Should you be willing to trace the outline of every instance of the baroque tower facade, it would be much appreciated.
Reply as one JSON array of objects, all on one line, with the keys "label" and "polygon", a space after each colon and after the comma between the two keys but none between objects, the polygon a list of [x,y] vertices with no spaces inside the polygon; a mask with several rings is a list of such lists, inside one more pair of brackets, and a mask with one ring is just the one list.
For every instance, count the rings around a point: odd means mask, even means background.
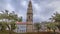
[{"label": "baroque tower facade", "polygon": [[33,22],[33,14],[32,5],[31,0],[29,2],[29,3],[27,11],[27,20],[25,21],[29,22]]},{"label": "baroque tower facade", "polygon": [[32,32],[33,30],[33,24],[32,26],[33,22],[33,14],[32,5],[31,0],[30,0],[28,5],[27,14],[27,20],[26,18],[27,26],[26,31],[28,32]]}]

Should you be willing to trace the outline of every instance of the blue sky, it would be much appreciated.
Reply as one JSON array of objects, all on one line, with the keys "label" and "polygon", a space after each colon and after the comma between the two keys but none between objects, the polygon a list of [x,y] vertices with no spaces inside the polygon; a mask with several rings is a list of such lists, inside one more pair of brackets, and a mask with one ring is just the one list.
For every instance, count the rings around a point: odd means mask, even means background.
[{"label": "blue sky", "polygon": [[[48,20],[51,16],[52,14],[53,16],[53,12],[54,14],[57,10],[60,14],[59,10],[60,12],[60,0],[32,0],[33,13],[34,14],[33,17],[33,21],[36,22],[44,21],[48,21]],[[26,15],[28,6],[29,0],[0,0],[0,11],[5,10],[5,9],[11,11],[9,12],[14,11],[17,13],[15,14],[19,14],[18,15],[23,17],[23,22],[27,21],[26,20]]]}]

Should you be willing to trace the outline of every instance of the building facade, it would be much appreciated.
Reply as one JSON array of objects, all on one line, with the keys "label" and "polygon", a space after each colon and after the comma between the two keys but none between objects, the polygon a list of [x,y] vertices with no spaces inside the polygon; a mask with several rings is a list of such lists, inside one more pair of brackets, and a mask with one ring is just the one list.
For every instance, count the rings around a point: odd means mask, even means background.
[{"label": "building facade", "polygon": [[19,33],[31,32],[33,32],[33,13],[31,0],[30,0],[28,5],[27,12],[27,18],[25,23],[23,22],[19,22],[15,23],[17,24],[17,27],[15,31]]},{"label": "building facade", "polygon": [[27,15],[26,24],[27,22],[26,29],[27,32],[32,32],[33,30],[33,24],[32,26],[33,22],[33,15],[32,4],[31,0],[30,0],[28,6],[27,13]]}]

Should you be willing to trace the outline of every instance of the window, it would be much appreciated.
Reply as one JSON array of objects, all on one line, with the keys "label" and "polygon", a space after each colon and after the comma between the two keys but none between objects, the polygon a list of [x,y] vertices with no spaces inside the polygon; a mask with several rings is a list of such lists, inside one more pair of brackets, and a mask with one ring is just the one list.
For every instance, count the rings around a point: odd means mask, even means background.
[{"label": "window", "polygon": [[29,18],[30,20],[30,15]]},{"label": "window", "polygon": [[18,28],[18,32],[26,32],[26,25],[18,25],[19,29]]}]

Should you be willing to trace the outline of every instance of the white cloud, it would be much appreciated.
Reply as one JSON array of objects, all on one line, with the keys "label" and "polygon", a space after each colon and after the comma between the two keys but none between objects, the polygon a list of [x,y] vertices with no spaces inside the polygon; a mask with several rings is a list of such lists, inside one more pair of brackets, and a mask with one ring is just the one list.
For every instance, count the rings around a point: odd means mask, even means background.
[{"label": "white cloud", "polygon": [[33,5],[33,9],[34,7],[36,11],[41,10],[41,7],[36,3],[34,3]]},{"label": "white cloud", "polygon": [[34,14],[33,19],[34,20],[40,21],[44,21],[45,19],[45,17],[41,15]]},{"label": "white cloud", "polygon": [[26,1],[23,1],[22,0],[21,5],[25,7],[27,3]]},{"label": "white cloud", "polygon": [[[46,11],[42,11],[46,9],[45,8],[47,9],[52,8],[54,8],[54,12],[57,11],[60,13],[60,1],[54,1],[50,0],[53,1],[49,3],[49,1],[45,0],[41,1],[41,3],[39,3],[36,1],[38,3],[34,3],[35,0],[31,2],[34,2],[32,3],[33,5],[34,10],[33,8],[34,13],[34,17],[33,15],[34,19],[39,19],[39,21],[42,20],[40,21],[47,20],[50,16],[52,14],[45,15],[45,13],[49,13],[47,12],[51,10]],[[6,0],[8,1],[4,0],[6,3],[1,3],[0,1],[0,10],[4,8],[5,9],[9,10],[10,11],[14,11],[14,8],[16,7],[12,7],[11,3],[10,5],[11,0]],[[25,15],[26,11],[24,12],[23,10],[25,9],[22,10],[18,9],[19,12],[18,12],[17,12],[19,16],[22,16],[24,21],[25,18],[26,20],[26,13]],[[29,5],[26,5],[29,3],[25,0],[20,0],[22,1],[18,3],[20,3],[20,7],[21,5],[24,9],[25,8]],[[15,10],[17,10],[16,8]],[[16,6],[17,8],[17,5]],[[2,8],[1,9],[1,7],[2,7]],[[18,8],[19,8],[19,7],[18,6]],[[19,11],[19,10],[20,10],[21,11]],[[52,12],[53,12],[53,11],[52,10]],[[41,13],[43,14],[40,14]]]},{"label": "white cloud", "polygon": [[47,5],[55,8],[54,12],[56,12],[56,11],[60,13],[60,1],[54,1],[51,3]]},{"label": "white cloud", "polygon": [[[41,19],[42,21],[48,21],[48,20],[51,16],[53,12],[55,13],[56,11],[60,13],[60,1],[54,1],[50,3],[48,3],[44,5],[39,6],[37,5],[38,7],[37,7],[36,15],[38,15],[38,16],[35,16],[36,18],[39,18],[39,21]],[[48,10],[48,11],[43,11],[44,9],[42,9],[42,8],[45,8],[45,10],[50,8],[51,10]],[[41,7],[42,6],[42,8],[39,9],[39,7]],[[41,15],[40,13],[43,12]],[[34,8],[36,8],[36,6]],[[39,12],[38,10],[40,10]],[[53,11],[51,12],[51,10]],[[49,11],[49,13],[47,13]],[[48,15],[45,15],[48,14]],[[42,11],[40,12],[40,11]],[[51,13],[49,14],[49,13]],[[53,9],[53,10],[52,9]],[[38,12],[38,13],[37,13]],[[46,14],[45,13],[46,13]]]},{"label": "white cloud", "polygon": [[9,12],[14,11],[14,9],[9,3],[5,5],[7,6],[4,7],[4,9],[11,11]]},{"label": "white cloud", "polygon": [[26,14],[23,10],[19,10],[18,14],[17,12],[18,16],[18,17],[22,17],[23,18],[23,22],[26,22]]},{"label": "white cloud", "polygon": [[5,2],[10,3],[12,1],[10,0],[5,0]]}]

